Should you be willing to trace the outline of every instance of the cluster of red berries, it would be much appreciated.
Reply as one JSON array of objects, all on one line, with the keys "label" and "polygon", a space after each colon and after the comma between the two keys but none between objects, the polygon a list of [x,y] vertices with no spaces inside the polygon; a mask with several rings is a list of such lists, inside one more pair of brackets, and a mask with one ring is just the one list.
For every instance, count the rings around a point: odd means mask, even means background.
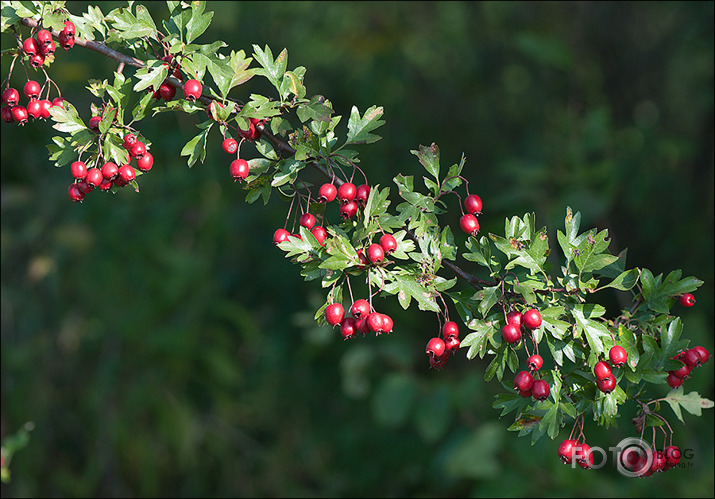
[{"label": "cluster of red berries", "polygon": [[550,386],[546,380],[542,379],[535,379],[534,374],[540,375],[538,372],[543,365],[543,360],[541,356],[537,354],[533,354],[527,360],[527,365],[530,371],[521,371],[515,376],[514,383],[514,387],[519,393],[524,398],[532,397],[538,401],[546,400],[550,394]]},{"label": "cluster of red berries", "polygon": [[319,188],[318,197],[319,202],[328,203],[336,199],[340,202],[339,212],[341,217],[346,220],[353,218],[357,214],[359,207],[366,204],[370,191],[370,187],[365,184],[357,186],[351,182],[346,182],[337,187],[331,183],[325,183]]},{"label": "cluster of red berries", "polygon": [[517,344],[521,339],[522,326],[531,331],[540,327],[542,323],[542,318],[540,312],[536,309],[532,308],[522,314],[520,311],[512,311],[507,314],[506,319],[507,323],[502,329],[502,336],[505,342],[512,345]]},{"label": "cluster of red berries", "polygon": [[591,446],[576,439],[569,438],[561,442],[558,448],[558,455],[564,464],[570,464],[575,462],[583,469],[590,469],[593,465],[594,460]]},{"label": "cluster of red berries", "polygon": [[594,374],[597,386],[600,391],[607,394],[615,390],[617,383],[616,378],[612,371],[611,366],[620,368],[624,366],[628,358],[626,350],[621,345],[614,345],[609,351],[609,360],[611,365],[604,361],[598,361],[594,366]]},{"label": "cluster of red berries", "polygon": [[693,369],[700,366],[709,360],[710,354],[708,350],[701,346],[697,346],[680,352],[671,360],[680,360],[683,364],[680,368],[674,371],[668,371],[667,383],[672,388],[676,388],[682,385],[685,380],[688,379]]},{"label": "cluster of red berries", "polygon": [[[34,37],[30,36],[22,42],[22,49],[30,64],[34,69],[42,66],[46,60],[52,61],[51,56],[55,55],[56,46],[51,32],[45,29],[39,29]],[[58,38],[60,44],[65,50],[69,50],[74,45],[75,41],[76,27],[69,19],[64,22],[64,29],[59,33]]]},{"label": "cluster of red berries", "polygon": [[444,366],[451,355],[454,355],[459,348],[461,343],[459,336],[459,329],[457,323],[452,321],[448,321],[442,326],[441,333],[441,337],[437,336],[430,339],[426,346],[426,352],[429,356],[430,367],[439,370]]},{"label": "cluster of red berries", "polygon": [[642,449],[635,447],[630,447],[624,450],[619,457],[620,462],[625,468],[634,473],[639,477],[647,477],[657,472],[664,472],[676,467],[680,463],[681,457],[681,451],[676,445],[669,445],[662,451],[656,450],[652,447],[646,449]]},{"label": "cluster of red berries", "polygon": [[345,340],[355,337],[356,333],[360,332],[364,336],[369,332],[373,332],[377,335],[384,333],[390,333],[393,329],[393,320],[389,315],[380,313],[374,310],[368,301],[364,299],[359,299],[354,302],[350,308],[350,312],[351,316],[345,316],[345,311],[342,305],[338,303],[334,303],[328,306],[325,311],[325,319],[328,324],[332,326],[339,325],[341,335]]},{"label": "cluster of red berries", "polygon": [[15,122],[22,126],[30,119],[46,119],[50,117],[49,109],[53,106],[57,106],[62,107],[65,100],[61,97],[57,97],[51,102],[47,99],[40,99],[41,87],[38,82],[32,80],[28,80],[23,87],[23,93],[28,100],[26,107],[19,104],[20,94],[15,88],[8,87],[2,93],[2,103],[5,104],[0,110],[0,115],[3,121],[7,123]]},{"label": "cluster of red berries", "polygon": [[[102,167],[88,167],[86,163],[79,160],[72,163],[70,170],[75,180],[68,188],[68,195],[73,202],[82,202],[86,194],[97,188],[105,192],[110,190],[113,186],[124,187],[136,178],[136,171],[130,163],[132,159],[136,160],[136,168],[142,172],[148,172],[153,166],[153,156],[147,151],[144,143],[138,140],[134,133],[129,133],[124,136],[123,147],[128,151],[127,163],[120,166],[110,161],[104,163]],[[90,119],[90,128],[98,126],[98,122],[94,124]],[[95,116],[93,118],[102,118]]]},{"label": "cluster of red berries", "polygon": [[470,194],[465,198],[464,205],[465,212],[460,219],[460,227],[463,232],[474,237],[478,233],[480,226],[477,217],[482,211],[482,200],[477,194]]}]

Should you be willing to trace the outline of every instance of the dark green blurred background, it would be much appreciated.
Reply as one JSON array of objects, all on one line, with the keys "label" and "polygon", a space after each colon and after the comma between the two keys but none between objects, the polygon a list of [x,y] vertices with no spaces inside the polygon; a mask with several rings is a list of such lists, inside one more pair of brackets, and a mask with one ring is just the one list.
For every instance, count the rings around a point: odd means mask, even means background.
[{"label": "dark green blurred background", "polygon": [[[556,461],[557,442],[544,438],[535,445],[507,430],[513,415],[500,419],[490,404],[503,387],[482,380],[486,362],[455,356],[441,372],[429,371],[423,345],[438,329],[435,315],[401,310],[393,298],[377,302],[396,319],[393,335],[343,342],[336,330],[316,327],[311,317],[325,297],[317,282],[306,283],[270,241],[274,230],[283,226],[287,206],[276,198],[268,205],[246,205],[240,185],[230,182],[227,158],[214,134],[206,163],[189,170],[178,152],[196,130],[197,117],[165,116],[142,122],[139,130],[153,141],[154,169],[140,181],[141,194],[126,189],[114,196],[91,193],[82,205],[68,201],[69,170],[52,168],[45,146],[53,134],[48,123],[2,127],[2,436],[13,433],[29,420],[35,423],[30,444],[12,460],[12,483],[2,486],[2,497],[53,496],[522,496],[713,496],[713,409],[679,422],[668,407],[661,408],[675,430],[674,444],[693,450],[692,467],[644,479],[625,479],[612,470],[571,470]],[[713,2],[458,3],[386,2],[209,2],[215,21],[198,42],[223,41],[250,54],[254,43],[289,52],[289,68],[305,65],[307,92],[331,98],[338,115],[375,104],[385,107],[384,140],[361,149],[362,166],[372,182],[388,186],[397,173],[422,175],[411,149],[437,142],[445,167],[467,155],[465,175],[485,203],[482,232],[503,230],[504,217],[535,211],[540,226],[548,224],[553,243],[568,204],[583,214],[583,228],[610,228],[614,252],[628,247],[628,266],[649,267],[656,275],[676,269],[704,280],[692,309],[673,308],[684,318],[684,335],[713,352]],[[112,63],[97,54],[79,48],[59,53],[50,73],[87,121],[89,116],[88,78],[111,78]],[[636,408],[629,402],[616,429],[600,430],[588,419],[585,430],[590,444],[606,447],[636,433],[630,422]],[[713,399],[713,361],[684,386]],[[231,92],[237,99],[268,90],[257,78]],[[11,83],[21,88],[25,74],[17,67]],[[458,206],[441,221],[457,226]],[[75,15],[86,10],[86,2],[68,2]],[[165,16],[165,6],[155,2],[154,15]],[[119,2],[101,2],[104,13]],[[651,395],[665,395],[666,387],[656,387]]]}]

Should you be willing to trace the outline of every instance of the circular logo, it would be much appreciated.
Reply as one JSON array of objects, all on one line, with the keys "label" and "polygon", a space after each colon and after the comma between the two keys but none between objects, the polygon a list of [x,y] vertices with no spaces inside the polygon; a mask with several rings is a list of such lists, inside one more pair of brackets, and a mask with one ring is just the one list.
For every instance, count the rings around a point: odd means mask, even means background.
[{"label": "circular logo", "polygon": [[623,439],[616,447],[611,448],[616,459],[616,465],[619,473],[627,477],[639,477],[644,475],[651,467],[654,458],[652,449],[644,442],[638,438],[631,437]]}]

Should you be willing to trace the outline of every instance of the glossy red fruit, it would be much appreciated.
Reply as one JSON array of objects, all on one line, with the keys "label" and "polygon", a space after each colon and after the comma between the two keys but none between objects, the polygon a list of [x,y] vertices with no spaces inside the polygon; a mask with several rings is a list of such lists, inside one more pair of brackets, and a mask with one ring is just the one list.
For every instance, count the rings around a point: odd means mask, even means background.
[{"label": "glossy red fruit", "polygon": [[40,100],[36,99],[31,99],[28,103],[26,107],[28,114],[33,120],[41,117],[42,112],[42,108],[40,102]]},{"label": "glossy red fruit", "polygon": [[299,219],[299,224],[304,227],[308,229],[312,229],[315,224],[316,221],[315,216],[309,213],[303,213]]},{"label": "glossy red fruit", "polygon": [[397,248],[397,243],[395,238],[390,234],[383,234],[380,238],[379,243],[382,248],[384,253],[388,255],[394,252]]},{"label": "glossy red fruit", "polygon": [[127,185],[128,183],[119,173],[116,178],[113,181],[113,185],[117,186],[118,187],[123,187]]},{"label": "glossy red fruit", "polygon": [[194,101],[200,97],[202,93],[202,85],[198,80],[194,79],[189,79],[184,85],[184,96],[187,100]]},{"label": "glossy red fruit", "polygon": [[287,230],[283,229],[278,229],[274,232],[273,239],[274,244],[277,244],[284,241],[287,241],[290,234]]},{"label": "glossy red fruit", "polygon": [[466,212],[475,216],[481,213],[482,209],[482,201],[480,197],[476,194],[472,194],[467,196],[464,202],[464,207]]},{"label": "glossy red fruit", "polygon": [[25,96],[29,99],[38,98],[41,91],[41,87],[38,82],[32,80],[28,80],[25,84],[23,88],[23,92]]},{"label": "glossy red fruit", "polygon": [[441,357],[444,353],[446,349],[446,345],[443,339],[438,337],[432,337],[428,342],[426,346],[426,353],[432,357]]},{"label": "glossy red fruit", "polygon": [[522,324],[529,329],[533,330],[539,328],[542,323],[542,317],[540,313],[537,309],[530,309],[523,314],[522,319]]},{"label": "glossy red fruit", "polygon": [[119,167],[115,163],[110,161],[105,163],[102,167],[102,173],[104,178],[108,180],[113,180],[117,176],[119,171]]},{"label": "glossy red fruit", "polygon": [[694,297],[691,293],[686,293],[682,295],[681,295],[679,299],[680,304],[685,307],[692,307],[695,303],[696,301]]},{"label": "glossy red fruit", "polygon": [[532,389],[534,382],[534,377],[530,372],[526,371],[521,371],[515,376],[514,383],[514,389],[521,391],[526,391]]},{"label": "glossy red fruit", "polygon": [[474,215],[470,214],[464,214],[460,219],[460,227],[463,232],[469,235],[474,236],[478,233],[479,229],[479,223],[477,219]]},{"label": "glossy red fruit", "polygon": [[130,133],[129,133],[124,136],[123,145],[123,147],[127,150],[131,150],[131,148],[138,142],[137,138],[134,134]]},{"label": "glossy red fruit", "polygon": [[593,454],[591,448],[588,444],[584,443],[574,447],[574,456],[576,459],[579,466],[584,469],[588,469],[592,467],[594,459]]},{"label": "glossy red fruit", "polygon": [[610,366],[604,361],[599,361],[594,367],[594,373],[595,377],[599,380],[603,380],[612,377],[612,372]]},{"label": "glossy red fruit", "polygon": [[325,313],[325,318],[328,324],[332,326],[339,324],[343,321],[344,317],[344,309],[342,305],[338,303],[333,303],[326,308]]},{"label": "glossy red fruit", "polygon": [[340,214],[343,219],[347,220],[354,217],[357,213],[358,209],[358,205],[354,201],[350,201],[341,205],[339,209]]},{"label": "glossy red fruit", "polygon": [[2,92],[2,102],[6,104],[11,107],[17,105],[19,101],[19,93],[17,89],[13,88],[8,88]]},{"label": "glossy red fruit", "polygon": [[356,320],[352,317],[346,317],[341,321],[340,326],[340,332],[344,339],[348,339],[354,337],[357,330]]},{"label": "glossy red fruit", "polygon": [[65,99],[61,97],[56,97],[52,102],[52,106],[56,106],[59,107],[64,108],[64,102],[67,102],[66,99]]},{"label": "glossy red fruit", "polygon": [[614,345],[609,351],[609,359],[611,363],[614,367],[623,367],[627,361],[627,352],[622,346],[618,345]]},{"label": "glossy red fruit", "polygon": [[85,178],[84,180],[77,182],[77,184],[81,192],[86,195],[87,194],[94,190],[94,185],[89,185]]},{"label": "glossy red fruit", "polygon": [[84,199],[85,195],[80,189],[77,183],[71,183],[68,189],[68,194],[71,200],[75,202],[80,202]]},{"label": "glossy red fruit", "polygon": [[697,347],[693,347],[700,355],[701,359],[701,363],[705,363],[709,360],[710,356],[710,355],[709,351],[705,348],[701,346],[695,346]]},{"label": "glossy red fruit", "polygon": [[119,177],[126,183],[133,181],[136,177],[136,173],[133,167],[129,164],[125,164],[119,168]]},{"label": "glossy red fruit", "polygon": [[76,28],[73,22],[69,20],[65,20],[67,21],[64,21],[64,27],[63,31],[66,35],[70,37],[74,37],[76,34]]},{"label": "glossy red fruit", "polygon": [[383,315],[383,332],[388,333],[392,332],[394,324],[392,319],[389,315],[385,314],[381,314]]},{"label": "glossy red fruit", "polygon": [[41,112],[41,117],[42,119],[46,119],[50,117],[51,115],[49,110],[52,106],[52,104],[49,100],[45,99],[38,101],[40,102]]},{"label": "glossy red fruit", "polygon": [[150,152],[145,152],[142,157],[137,160],[137,167],[140,171],[145,172],[150,171],[153,166],[153,156]]},{"label": "glossy red fruit", "polygon": [[367,321],[369,314],[357,319],[356,320],[356,327],[357,331],[362,333],[364,337],[369,331],[368,323]]},{"label": "glossy red fruit", "polygon": [[681,452],[677,446],[673,445],[666,447],[663,453],[665,458],[666,464],[666,469],[671,468],[676,466],[680,463],[681,457]]},{"label": "glossy red fruit", "polygon": [[91,117],[88,123],[88,126],[92,131],[97,132],[99,131],[99,124],[102,120],[101,116],[95,116]]},{"label": "glossy red fruit", "polygon": [[574,449],[578,444],[577,440],[573,439],[564,439],[560,444],[558,448],[558,455],[561,460],[564,464],[568,464],[572,462],[574,457]]},{"label": "glossy red fruit", "polygon": [[323,203],[327,203],[333,201],[337,196],[337,188],[331,183],[326,183],[321,186],[319,190],[318,201]]},{"label": "glossy red fruit", "polygon": [[45,59],[43,55],[41,54],[38,54],[30,56],[29,61],[31,66],[36,69],[43,65]]},{"label": "glossy red fruit", "polygon": [[45,46],[50,44],[53,40],[51,32],[45,29],[40,29],[36,34],[35,39],[36,37],[37,43],[41,46]]},{"label": "glossy red fruit", "polygon": [[59,44],[66,50],[71,49],[75,43],[75,36],[69,36],[65,31],[59,32],[58,38]]},{"label": "glossy red fruit", "polygon": [[222,145],[222,149],[228,154],[235,154],[238,149],[238,143],[235,139],[231,138],[227,138],[223,141]]},{"label": "glossy red fruit", "polygon": [[56,51],[56,46],[54,40],[52,40],[49,44],[45,45],[40,45],[39,49],[40,51],[40,55],[41,55],[46,58],[47,57],[51,55],[54,55]]},{"label": "glossy red fruit", "polygon": [[357,269],[361,270],[367,267],[369,264],[367,257],[366,257],[362,248],[361,248],[357,250],[358,262]]},{"label": "glossy red fruit", "polygon": [[651,467],[652,472],[661,472],[665,470],[667,465],[665,456],[662,451],[655,451],[653,461]]},{"label": "glossy red fruit", "polygon": [[534,381],[531,390],[532,390],[532,395],[536,400],[541,401],[546,400],[550,393],[550,387],[547,381],[541,379]]},{"label": "glossy red fruit", "polygon": [[529,369],[533,371],[538,370],[543,366],[543,360],[541,356],[537,354],[532,354],[527,360],[527,365]]},{"label": "glossy red fruit", "polygon": [[145,144],[137,140],[136,142],[129,151],[130,156],[135,159],[141,159],[147,151]]},{"label": "glossy red fruit", "polygon": [[13,120],[23,126],[28,120],[29,115],[26,108],[20,105],[15,105],[11,110]]},{"label": "glossy red fruit", "polygon": [[357,299],[352,305],[350,311],[353,317],[359,319],[367,316],[370,312],[370,305],[368,301],[364,299]]},{"label": "glossy red fruit", "polygon": [[674,372],[669,372],[669,373],[666,379],[667,384],[672,388],[676,388],[682,385],[683,383],[683,379],[675,375]]},{"label": "glossy red fruit", "polygon": [[383,314],[376,312],[371,312],[367,317],[367,324],[369,331],[376,333],[378,335],[384,332],[384,327],[383,325],[384,321]]},{"label": "glossy red fruit", "polygon": [[23,50],[25,54],[31,57],[39,53],[39,46],[37,40],[34,38],[26,38],[23,43]]},{"label": "glossy red fruit", "polygon": [[699,367],[702,363],[700,352],[696,348],[692,348],[687,350],[683,360],[686,365],[692,368]]},{"label": "glossy red fruit", "polygon": [[456,351],[460,348],[461,342],[458,337],[450,337],[445,339],[445,342],[447,350],[453,352],[451,353],[456,353]]},{"label": "glossy red fruit", "polygon": [[508,313],[507,312],[506,321],[507,319],[507,324],[513,324],[520,327],[522,323],[522,313],[518,311],[512,311]]},{"label": "glossy red fruit", "polygon": [[325,241],[328,235],[327,231],[324,227],[320,226],[314,226],[311,230],[311,232],[321,246],[324,245],[324,241]]},{"label": "glossy red fruit", "polygon": [[72,176],[76,179],[80,180],[86,178],[87,172],[87,166],[84,162],[80,161],[76,161],[71,164],[70,169]]},{"label": "glossy red fruit", "polygon": [[506,324],[502,329],[502,334],[505,341],[510,344],[514,344],[518,343],[521,338],[520,328],[514,324]]},{"label": "glossy red fruit", "polygon": [[166,101],[171,101],[175,97],[176,91],[176,87],[167,82],[163,82],[160,86],[158,91],[160,97]]},{"label": "glossy red fruit", "polygon": [[3,106],[0,110],[0,116],[3,121],[7,123],[13,123],[14,121],[13,117],[12,108],[9,106]]},{"label": "glossy red fruit", "polygon": [[91,168],[87,170],[86,179],[87,184],[92,187],[98,187],[104,179],[101,169],[97,168]]},{"label": "glossy red fruit", "polygon": [[683,379],[687,379],[689,376],[692,370],[692,366],[689,365],[684,363],[680,368],[674,371],[672,371],[673,375],[679,378]]},{"label": "glossy red fruit", "polygon": [[250,170],[249,165],[247,161],[243,159],[237,159],[231,162],[230,169],[230,173],[234,180],[235,181],[243,181],[248,175]]},{"label": "glossy red fruit", "polygon": [[[354,201],[356,194],[356,188],[354,184],[350,183],[343,183],[338,189],[337,193],[337,197],[341,204],[345,204]],[[357,204],[355,204],[356,210],[357,212]]]},{"label": "glossy red fruit", "polygon": [[363,184],[356,187],[355,202],[363,206],[365,205],[369,196],[370,188],[367,184]]},{"label": "glossy red fruit", "polygon": [[615,389],[617,385],[616,380],[614,376],[612,376],[602,379],[597,379],[596,383],[599,390],[607,394],[611,392]]},{"label": "glossy red fruit", "polygon": [[445,340],[451,338],[459,338],[459,328],[457,323],[453,321],[448,321],[443,325],[442,330],[442,335]]},{"label": "glossy red fruit", "polygon": [[385,254],[382,246],[376,243],[373,243],[368,247],[367,252],[367,256],[369,261],[374,264],[380,264],[384,259]]}]

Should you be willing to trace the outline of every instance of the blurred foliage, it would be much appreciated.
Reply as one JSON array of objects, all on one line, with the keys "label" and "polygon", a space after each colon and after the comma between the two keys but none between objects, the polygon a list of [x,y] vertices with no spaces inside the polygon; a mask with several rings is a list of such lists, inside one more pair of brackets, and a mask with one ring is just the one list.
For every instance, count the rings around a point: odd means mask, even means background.
[{"label": "blurred foliage", "polygon": [[[90,197],[80,206],[67,200],[68,170],[51,168],[45,147],[53,133],[48,124],[2,125],[2,242],[2,437],[32,421],[35,427],[29,445],[12,458],[12,483],[2,485],[2,496],[427,496],[713,496],[713,410],[680,424],[666,407],[662,412],[675,428],[675,444],[693,450],[692,467],[640,480],[625,479],[610,469],[589,472],[566,468],[556,460],[557,441],[518,439],[490,405],[502,387],[482,380],[486,362],[456,358],[442,371],[429,371],[423,345],[437,330],[436,317],[386,301],[379,307],[394,317],[395,333],[344,343],[335,330],[316,327],[312,318],[323,291],[304,281],[271,242],[274,229],[283,225],[287,204],[245,205],[241,186],[231,182],[217,136],[205,164],[188,170],[178,151],[195,130],[195,119],[161,115],[140,130],[153,141],[154,169],[142,182],[142,192]],[[705,281],[694,308],[682,311],[685,337],[713,351],[713,2],[224,2],[208,4],[217,15],[201,42],[217,39],[249,52],[252,43],[288,49],[292,65],[305,65],[308,92],[329,97],[340,115],[375,104],[385,106],[384,140],[361,150],[362,166],[374,184],[391,185],[392,176],[420,172],[409,150],[436,141],[447,164],[466,154],[469,188],[484,199],[483,232],[500,230],[505,217],[535,210],[539,225],[559,228],[566,204],[583,213],[583,227],[610,228],[614,250],[628,249],[628,264],[663,272],[678,268]],[[108,77],[115,67],[101,56],[78,48],[60,54],[50,73],[86,120],[90,116],[86,79]],[[636,433],[630,421],[637,408],[627,404],[617,429],[599,430],[587,421],[585,432],[591,445],[606,447]],[[685,386],[713,399],[713,362],[707,363]],[[267,92],[256,78],[237,90]],[[87,2],[68,2],[73,13],[86,11]],[[164,16],[164,4],[150,3],[155,16]],[[24,84],[24,73],[16,68],[12,84]],[[456,197],[452,217],[442,221],[457,226]],[[103,2],[104,13],[119,3]]]}]

